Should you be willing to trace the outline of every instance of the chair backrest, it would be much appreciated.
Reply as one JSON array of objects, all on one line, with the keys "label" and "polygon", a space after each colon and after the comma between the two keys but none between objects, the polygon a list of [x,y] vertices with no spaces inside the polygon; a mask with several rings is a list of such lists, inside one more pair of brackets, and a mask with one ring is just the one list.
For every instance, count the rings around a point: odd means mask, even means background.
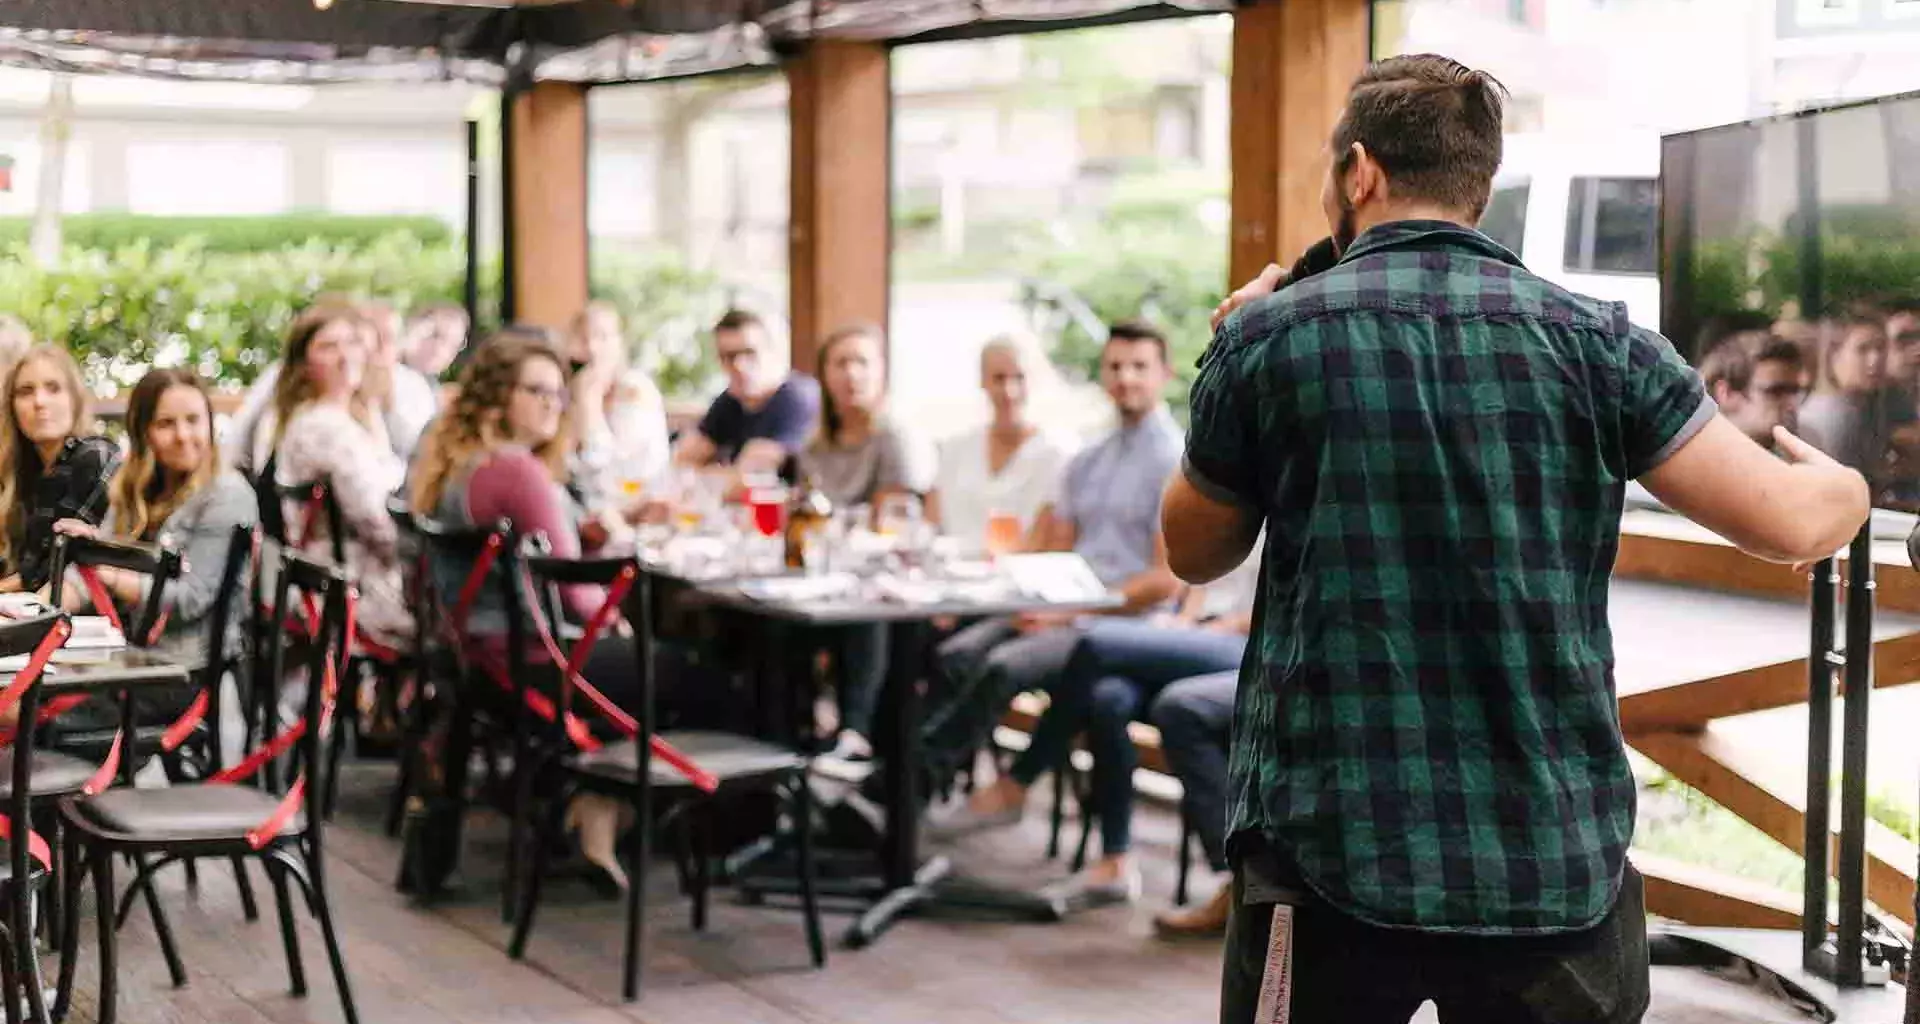
[{"label": "chair backrest", "polygon": [[[263,750],[285,745],[288,734],[298,735],[293,742],[309,802],[321,800],[333,781],[324,774],[330,759],[322,756],[332,731],[334,698],[339,676],[345,672],[355,598],[342,568],[287,549],[280,554],[275,581],[276,607],[285,608],[310,601],[319,612],[311,622],[298,616],[282,617],[270,635],[269,671],[264,681],[269,722],[278,717],[281,684],[293,667],[305,669],[306,687],[300,720],[263,744]],[[277,754],[262,763],[267,789],[281,793]]]},{"label": "chair backrest", "polygon": [[[33,723],[39,713],[41,684],[47,661],[72,633],[68,615],[57,611],[26,619],[0,622],[0,658],[26,658],[26,664],[8,676],[0,676],[0,709],[14,708],[19,723]],[[30,858],[40,860],[47,868],[50,852],[45,843],[29,831],[32,818],[32,768],[35,757],[15,755],[11,760],[10,792],[0,806],[0,836],[7,838],[12,880],[30,878]],[[16,732],[15,743],[29,742],[27,732]]]},{"label": "chair backrest", "polygon": [[[333,561],[337,564],[345,565],[345,531],[343,514],[333,493],[330,481],[324,478],[294,483],[281,483],[270,475],[277,468],[271,465],[257,483],[261,508],[261,522],[267,538],[280,545],[298,549],[312,540],[316,528],[325,527]],[[290,522],[285,513],[287,504],[297,505],[302,511]]]},{"label": "chair backrest", "polygon": [[209,729],[208,769],[217,771],[221,766],[224,748],[222,737],[224,694],[223,684],[229,670],[238,670],[242,662],[240,652],[229,650],[228,645],[236,612],[245,618],[251,609],[239,606],[236,598],[258,545],[259,531],[257,526],[237,525],[231,530],[228,553],[221,571],[220,586],[208,615],[207,659],[201,671],[200,683],[209,699],[208,725]]},{"label": "chair backrest", "polygon": [[[523,602],[519,587],[517,565],[519,542],[513,524],[505,518],[487,526],[458,525],[419,515],[411,515],[411,527],[420,539],[424,569],[422,591],[428,619],[438,625],[456,650],[466,641],[466,615],[487,586],[491,586],[507,615],[507,637],[510,652],[518,649],[522,639]],[[455,587],[449,602],[448,587]],[[518,660],[510,653],[510,663]]]},{"label": "chair backrest", "polygon": [[[531,539],[523,546],[521,562],[534,613],[528,617],[535,632],[533,647],[544,647],[552,660],[569,667],[560,673],[560,710],[550,726],[556,741],[564,736],[566,713],[600,716],[631,727],[644,749],[650,743],[654,713],[654,674],[644,629],[623,639],[612,629],[621,618],[627,596],[634,593],[642,603],[639,614],[646,615],[646,591],[639,563],[636,557],[562,558],[543,552]],[[637,715],[614,707],[574,671],[584,666],[587,653],[599,642],[633,644],[641,691]],[[560,595],[561,588],[584,585],[606,588],[605,596],[579,636],[569,640],[563,628],[564,608]],[[531,667],[516,661],[516,676],[526,675]]]},{"label": "chair backrest", "polygon": [[67,568],[74,568],[83,571],[105,567],[117,568],[146,575],[151,579],[147,599],[133,621],[122,623],[110,597],[102,591],[92,593],[96,611],[112,620],[121,628],[130,644],[144,647],[157,639],[166,589],[179,575],[182,563],[178,553],[158,545],[113,539],[62,535],[56,538],[53,549],[49,601],[56,609],[62,606]]}]

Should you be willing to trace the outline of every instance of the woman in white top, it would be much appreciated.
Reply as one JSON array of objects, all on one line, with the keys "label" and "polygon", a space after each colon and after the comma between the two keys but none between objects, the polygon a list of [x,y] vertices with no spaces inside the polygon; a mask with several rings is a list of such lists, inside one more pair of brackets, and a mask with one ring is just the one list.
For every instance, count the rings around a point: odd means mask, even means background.
[{"label": "woman in white top", "polygon": [[566,345],[572,368],[572,417],[579,444],[575,475],[583,501],[591,511],[629,511],[648,484],[657,481],[668,465],[671,453],[663,397],[647,374],[629,367],[620,316],[610,304],[593,301],[576,317]]},{"label": "woman in white top", "polygon": [[981,354],[981,385],[991,405],[991,419],[986,425],[945,442],[940,448],[936,487],[928,502],[929,512],[946,533],[968,543],[985,542],[990,517],[997,512],[1017,517],[1025,546],[1032,547],[1033,531],[1041,511],[1053,503],[1072,447],[1033,423],[1028,416],[1029,397],[1051,377],[1052,369],[1036,341],[1025,335],[1002,335],[986,343]]}]

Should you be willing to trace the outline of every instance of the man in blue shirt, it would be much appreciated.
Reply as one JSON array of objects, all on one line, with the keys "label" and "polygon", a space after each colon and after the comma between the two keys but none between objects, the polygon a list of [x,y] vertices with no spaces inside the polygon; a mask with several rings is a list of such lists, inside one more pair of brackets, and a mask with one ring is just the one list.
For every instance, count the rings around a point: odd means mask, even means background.
[{"label": "man in blue shirt", "polygon": [[[1169,570],[1158,526],[1161,489],[1179,464],[1184,438],[1162,397],[1171,377],[1165,336],[1150,325],[1126,321],[1112,327],[1102,356],[1101,381],[1121,421],[1117,430],[1077,455],[1066,468],[1059,504],[1040,512],[1049,550],[1080,553],[1103,583],[1121,595],[1124,603],[1111,614],[1136,616],[1165,606],[1180,589]],[[925,744],[936,781],[945,782],[979,747],[1015,694],[1041,688],[1064,668],[1081,634],[1072,614],[1033,614],[978,623],[943,642],[937,654],[945,677],[955,688],[954,696],[927,720]],[[941,823],[937,831],[956,833],[1019,820],[1022,804],[997,790],[980,790],[975,801]]]},{"label": "man in blue shirt", "polygon": [[728,382],[727,389],[715,399],[695,430],[682,437],[675,446],[674,462],[683,466],[731,465],[741,472],[773,472],[804,446],[816,427],[821,406],[818,384],[805,374],[788,370],[784,359],[779,359],[763,321],[752,313],[736,310],[726,313],[714,327],[715,350]]}]

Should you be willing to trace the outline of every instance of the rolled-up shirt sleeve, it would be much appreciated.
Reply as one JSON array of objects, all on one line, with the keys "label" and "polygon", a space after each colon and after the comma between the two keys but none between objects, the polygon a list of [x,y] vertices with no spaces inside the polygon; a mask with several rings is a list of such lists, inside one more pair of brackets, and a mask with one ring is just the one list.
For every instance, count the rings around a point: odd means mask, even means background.
[{"label": "rolled-up shirt sleeve", "polygon": [[1658,467],[1708,425],[1718,410],[1698,373],[1679,355],[1667,338],[1636,327],[1628,335],[1622,409],[1623,435],[1629,479],[1637,478]]},{"label": "rolled-up shirt sleeve", "polygon": [[1253,442],[1253,415],[1257,405],[1250,399],[1251,381],[1247,379],[1244,359],[1240,353],[1217,350],[1205,360],[1190,392],[1190,426],[1181,472],[1200,493],[1224,504],[1258,507],[1256,448]]}]

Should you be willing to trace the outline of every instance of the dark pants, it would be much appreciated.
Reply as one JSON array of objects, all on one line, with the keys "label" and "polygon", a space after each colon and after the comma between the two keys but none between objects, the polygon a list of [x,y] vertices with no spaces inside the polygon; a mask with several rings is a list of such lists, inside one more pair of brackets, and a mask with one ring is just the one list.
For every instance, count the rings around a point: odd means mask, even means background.
[{"label": "dark pants", "polygon": [[[1650,1002],[1644,900],[1640,876],[1629,867],[1615,908],[1596,927],[1576,934],[1536,937],[1484,937],[1425,934],[1379,928],[1356,921],[1309,895],[1293,910],[1290,1024],[1405,1024],[1424,1002],[1435,1002],[1441,1024],[1637,1024]],[[1224,967],[1220,1024],[1254,1024],[1258,1012],[1275,905],[1244,903],[1245,873],[1236,869]]]},{"label": "dark pants", "polygon": [[[1103,618],[1087,624],[1064,669],[1044,684],[1051,698],[1026,750],[1016,759],[1011,774],[1020,784],[1031,785],[1041,774],[1064,765],[1074,737],[1083,733],[1094,764],[1092,781],[1094,805],[1100,818],[1103,850],[1110,857],[1130,850],[1133,775],[1138,759],[1127,728],[1165,688],[1191,677],[1236,669],[1246,646],[1245,637],[1189,627],[1158,625],[1138,620]],[[1217,838],[1224,825],[1224,762],[1216,779],[1200,778],[1199,786],[1214,785],[1212,797],[1202,794],[1201,803],[1212,803],[1211,818],[1194,818],[1211,826]],[[1182,751],[1180,760],[1205,766],[1206,753]],[[1225,736],[1201,740],[1207,746],[1219,745],[1223,760]],[[1192,729],[1178,737],[1192,743]],[[1232,687],[1227,692],[1227,709],[1231,713]]]},{"label": "dark pants", "polygon": [[941,672],[950,690],[945,700],[928,714],[923,726],[923,755],[937,786],[949,780],[986,742],[1012,700],[1019,693],[1043,688],[1064,669],[1082,632],[1078,627],[1063,627],[1022,635],[1005,619],[991,619],[968,626],[941,643],[936,652]]},{"label": "dark pants", "polygon": [[1165,688],[1149,707],[1148,718],[1160,732],[1162,750],[1170,768],[1183,785],[1182,814],[1198,837],[1210,865],[1217,871],[1228,867],[1225,851],[1226,800],[1230,736],[1239,675],[1236,669],[1181,680]]},{"label": "dark pants", "polygon": [[835,662],[836,689],[841,727],[871,739],[879,696],[886,683],[889,666],[889,647],[890,627],[884,624],[843,627],[836,631]]}]

